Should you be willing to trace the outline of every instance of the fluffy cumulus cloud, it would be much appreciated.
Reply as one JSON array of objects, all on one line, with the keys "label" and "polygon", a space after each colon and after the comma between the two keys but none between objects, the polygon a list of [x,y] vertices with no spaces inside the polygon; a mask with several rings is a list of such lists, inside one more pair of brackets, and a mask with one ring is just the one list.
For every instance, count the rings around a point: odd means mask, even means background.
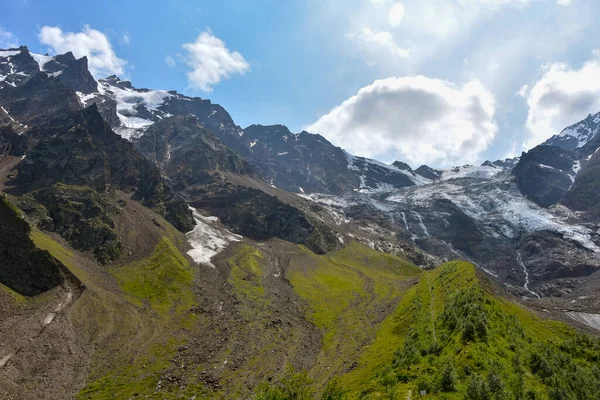
[{"label": "fluffy cumulus cloud", "polygon": [[237,52],[229,50],[224,42],[212,34],[211,30],[200,33],[194,42],[182,45],[186,52],[184,58],[186,63],[191,69],[187,74],[190,85],[195,88],[207,92],[212,91],[213,86],[230,77],[237,74],[240,75],[244,74],[250,70],[250,66],[241,54]]},{"label": "fluffy cumulus cloud", "polygon": [[539,144],[551,136],[560,132],[566,127],[584,118],[591,113],[596,113],[600,111],[600,52],[594,51],[595,57],[587,62],[579,69],[574,69],[565,63],[555,63],[544,66],[544,75],[530,88],[526,87],[520,92],[527,100],[529,108],[527,122],[527,128],[529,136],[524,148],[529,148]]},{"label": "fluffy cumulus cloud", "polygon": [[18,41],[16,37],[10,32],[6,30],[1,26],[0,27],[0,48],[12,48],[18,46]]},{"label": "fluffy cumulus cloud", "polygon": [[50,53],[59,54],[71,51],[75,57],[79,58],[85,56],[88,58],[90,72],[97,78],[101,78],[112,74],[121,75],[125,74],[125,67],[127,62],[116,55],[111,44],[106,35],[99,31],[92,29],[86,25],[82,32],[63,32],[61,28],[46,26],[42,27],[39,33],[39,39],[41,43],[50,46]]},{"label": "fluffy cumulus cloud", "polygon": [[474,80],[460,87],[449,82],[420,76],[379,80],[364,88],[307,128],[310,131],[320,133],[336,144],[355,154],[388,161],[396,159],[408,162],[415,166],[425,163],[434,166],[442,167],[479,161],[480,154],[486,150],[496,135],[497,127],[495,120],[495,100],[491,93],[478,81]]}]

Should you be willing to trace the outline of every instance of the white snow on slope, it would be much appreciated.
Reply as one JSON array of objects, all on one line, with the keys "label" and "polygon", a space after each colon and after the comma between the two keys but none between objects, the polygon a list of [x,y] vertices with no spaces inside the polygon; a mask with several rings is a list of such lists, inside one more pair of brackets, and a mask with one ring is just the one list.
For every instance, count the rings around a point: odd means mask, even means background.
[{"label": "white snow on slope", "polygon": [[569,312],[568,314],[571,318],[592,328],[600,331],[600,314],[593,314],[574,312]]},{"label": "white snow on slope", "polygon": [[31,55],[38,64],[40,69],[40,71],[44,71],[44,65],[53,60],[53,57],[49,56],[32,53],[30,53]]},{"label": "white snow on slope", "polygon": [[548,231],[560,233],[568,239],[575,241],[591,251],[600,252],[600,248],[591,240],[590,230],[582,226],[572,224],[567,221],[570,214],[564,217],[553,214],[550,210],[545,209],[524,197],[513,184],[501,181],[488,185],[492,180],[478,184],[472,183],[466,187],[449,182],[440,182],[425,186],[398,191],[387,199],[409,208],[416,206],[427,208],[434,199],[446,199],[451,201],[470,217],[489,226],[503,227],[499,234],[511,237],[513,231],[518,231],[530,233],[538,231]]},{"label": "white snow on slope", "polygon": [[[368,188],[364,182],[366,178],[364,174],[376,167],[378,167],[386,171],[388,175],[399,173],[406,176],[417,185],[424,185],[430,183],[431,181],[417,174],[414,174],[409,171],[400,169],[393,165],[389,165],[376,160],[361,157],[357,157],[345,151],[344,152],[348,165],[348,169],[358,172],[362,172],[360,189],[373,189],[378,192],[387,191],[394,188],[390,185],[382,184],[377,188]],[[367,164],[362,167],[360,164]]]},{"label": "white snow on slope", "polygon": [[0,57],[11,57],[19,54],[20,52],[20,50],[0,50]]},{"label": "white snow on slope", "polygon": [[504,169],[488,166],[478,166],[466,165],[464,166],[456,167],[452,169],[444,171],[440,179],[443,181],[452,179],[467,178],[472,178],[489,179],[499,174]]},{"label": "white snow on slope", "polygon": [[215,268],[211,261],[211,259],[221,252],[232,242],[237,242],[241,241],[242,237],[231,233],[223,229],[213,226],[213,224],[219,220],[215,217],[205,217],[198,213],[196,209],[190,207],[193,213],[197,225],[192,231],[186,234],[188,241],[193,248],[187,254],[197,263],[205,264]]},{"label": "white snow on slope", "polygon": [[135,90],[113,86],[105,81],[100,81],[98,87],[99,93],[105,95],[110,95],[117,103],[117,114],[122,124],[122,129],[116,132],[128,139],[132,136],[134,130],[147,128],[155,122],[136,116],[136,107],[143,106],[150,111],[156,111],[163,104],[165,100],[173,95],[163,90],[153,90],[143,91]]}]

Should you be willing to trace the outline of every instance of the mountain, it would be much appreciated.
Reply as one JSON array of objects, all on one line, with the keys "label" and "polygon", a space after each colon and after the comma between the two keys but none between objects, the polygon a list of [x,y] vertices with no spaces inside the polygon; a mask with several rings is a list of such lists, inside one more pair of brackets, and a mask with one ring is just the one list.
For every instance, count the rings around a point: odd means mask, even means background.
[{"label": "mountain", "polygon": [[115,76],[96,81],[88,71],[86,58],[77,59],[71,54],[44,57],[23,47],[0,51],[0,327],[0,398],[19,399],[191,398],[222,399],[281,399],[414,398],[424,390],[432,398],[503,399],[517,398],[592,399],[598,392],[600,308],[597,279],[600,274],[597,190],[600,138],[593,136],[578,148],[568,149],[553,145],[538,146],[517,158],[437,170],[424,165],[414,170],[400,159],[390,164],[349,154],[320,136],[306,132],[292,133],[285,125],[239,127],[224,108],[209,101],[170,91],[137,88]]},{"label": "mountain", "polygon": [[575,150],[583,147],[588,143],[597,137],[598,130],[600,126],[600,113],[592,115],[588,115],[588,117],[581,121],[566,128],[559,134],[553,136],[542,144],[548,146],[555,146],[567,150]]}]

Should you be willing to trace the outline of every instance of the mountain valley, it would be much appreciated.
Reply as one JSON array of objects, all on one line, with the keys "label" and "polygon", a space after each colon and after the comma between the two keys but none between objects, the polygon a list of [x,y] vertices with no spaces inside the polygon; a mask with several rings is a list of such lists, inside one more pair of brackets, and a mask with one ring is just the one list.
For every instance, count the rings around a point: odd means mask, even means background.
[{"label": "mountain valley", "polygon": [[95,80],[86,60],[70,53],[54,56],[34,54],[25,46],[0,51],[0,335],[0,399],[35,399],[414,399],[424,391],[433,399],[596,399],[600,390],[600,174],[600,115],[592,115],[517,158],[439,170],[423,164],[414,170],[401,160],[388,164],[351,154],[316,133],[293,133],[284,125],[240,127],[220,104],[172,91],[137,88],[116,76]]}]

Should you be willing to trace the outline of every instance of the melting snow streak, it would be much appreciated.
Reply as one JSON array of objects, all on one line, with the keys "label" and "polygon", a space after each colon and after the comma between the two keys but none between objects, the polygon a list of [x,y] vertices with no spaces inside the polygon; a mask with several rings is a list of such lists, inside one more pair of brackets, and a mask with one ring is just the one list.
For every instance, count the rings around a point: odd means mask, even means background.
[{"label": "melting snow streak", "polygon": [[213,217],[205,217],[198,213],[196,209],[190,207],[193,213],[197,225],[192,231],[186,234],[188,241],[193,248],[187,254],[197,263],[205,264],[215,268],[215,266],[211,263],[211,259],[222,251],[232,242],[237,242],[241,240],[241,237],[210,225],[217,220]]}]

